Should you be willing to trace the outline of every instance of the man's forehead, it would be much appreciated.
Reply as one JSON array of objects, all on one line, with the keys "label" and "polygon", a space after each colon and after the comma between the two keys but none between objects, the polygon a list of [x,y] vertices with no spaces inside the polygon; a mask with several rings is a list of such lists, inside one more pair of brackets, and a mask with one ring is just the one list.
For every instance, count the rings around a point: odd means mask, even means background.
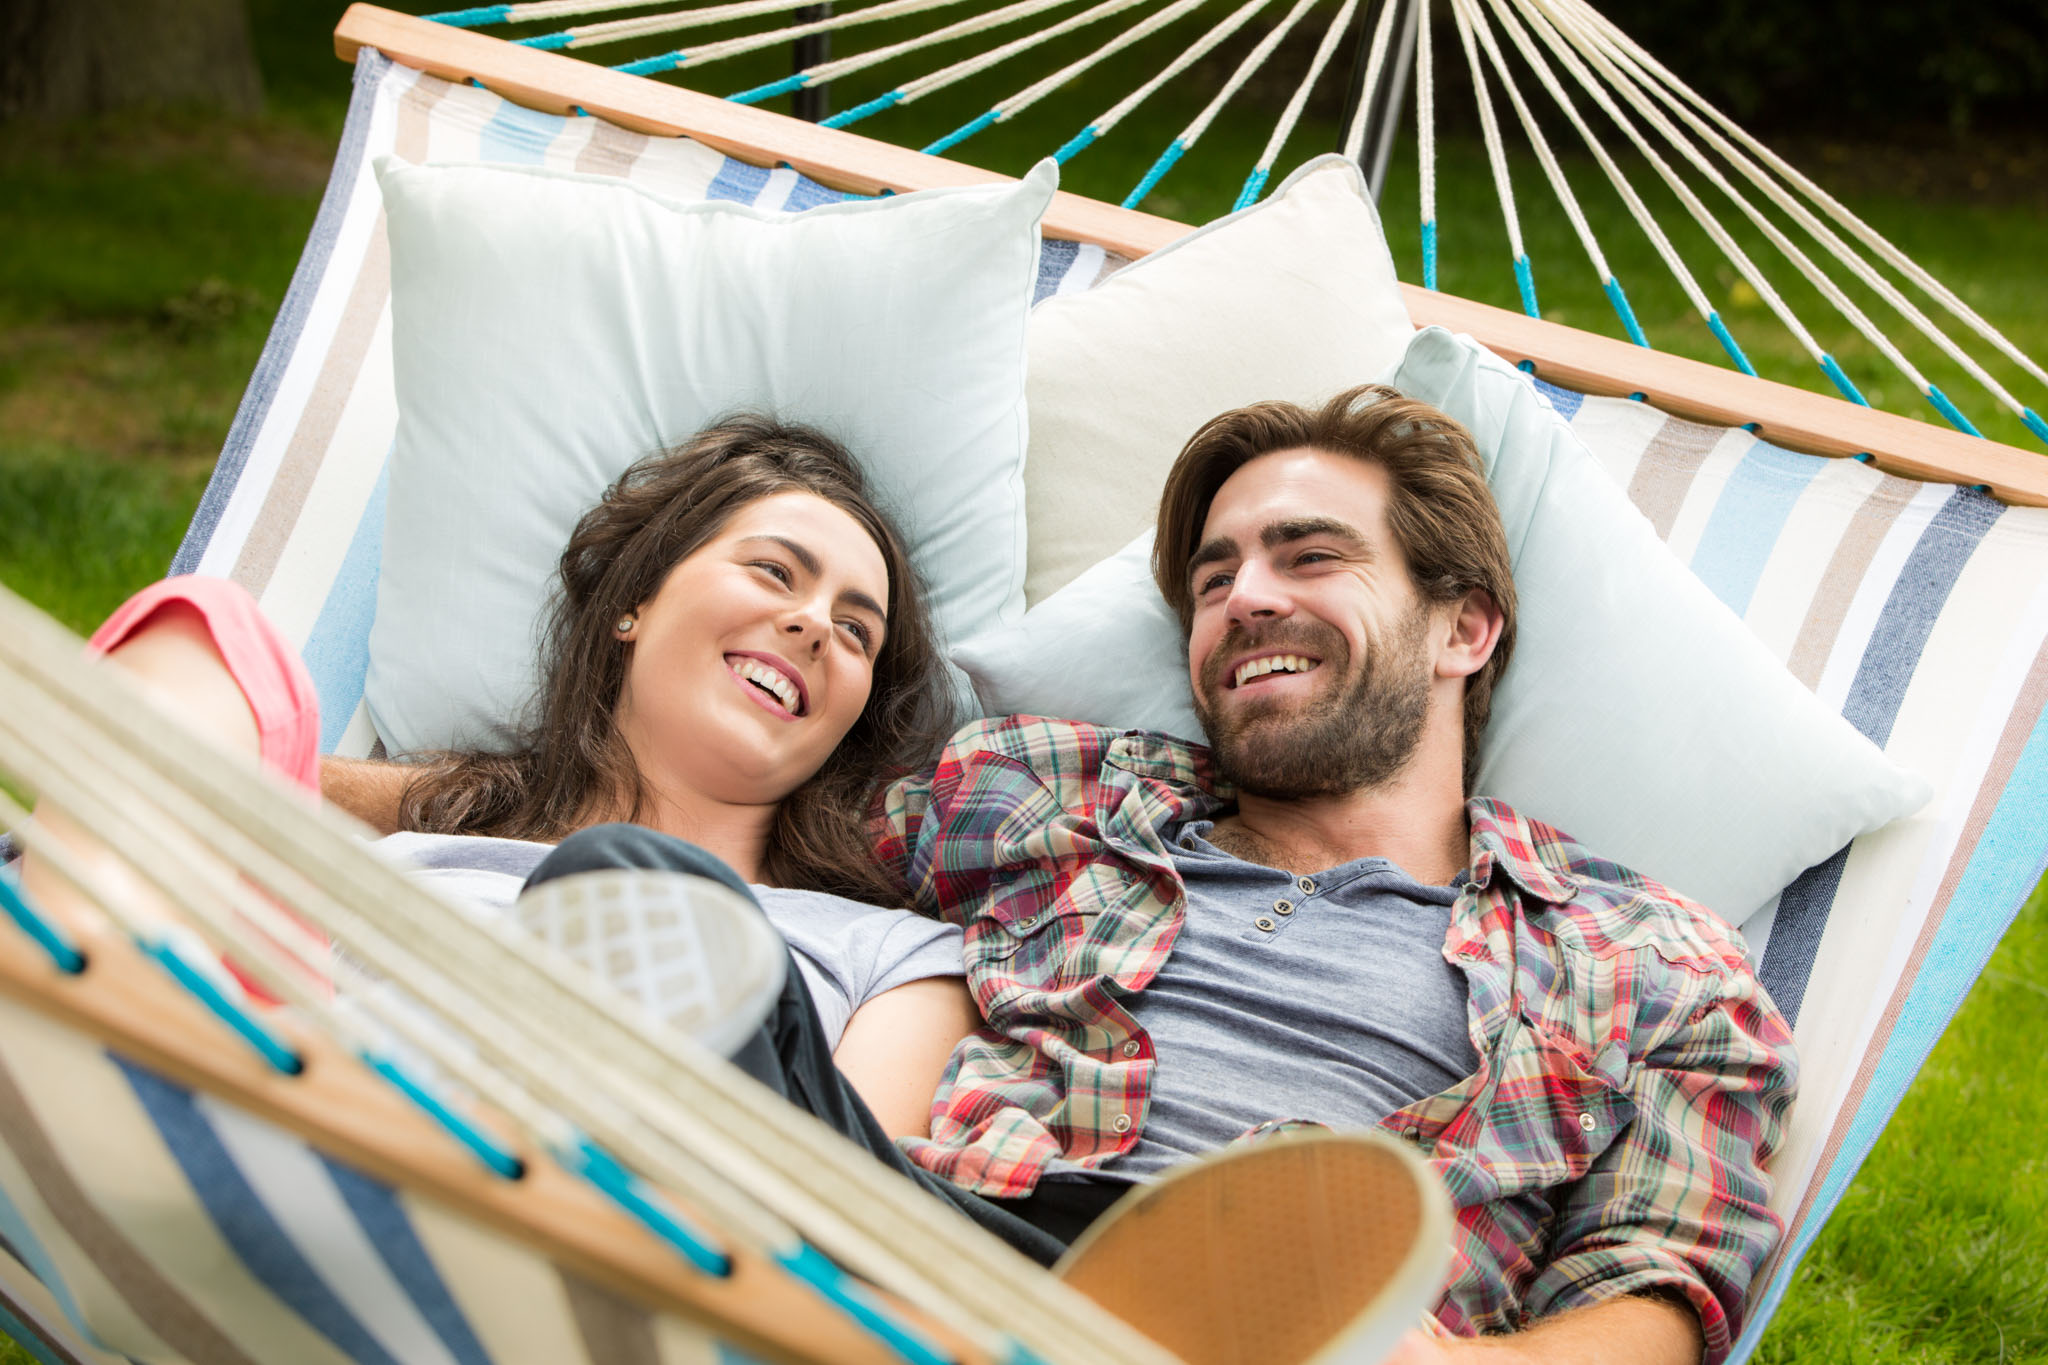
[{"label": "man's forehead", "polygon": [[1316,449],[1300,448],[1267,453],[1242,465],[1219,488],[1209,508],[1199,540],[1225,536],[1250,543],[1258,540],[1268,527],[1290,522],[1337,521],[1358,529],[1369,540],[1384,533],[1389,484],[1385,468],[1376,461]]}]

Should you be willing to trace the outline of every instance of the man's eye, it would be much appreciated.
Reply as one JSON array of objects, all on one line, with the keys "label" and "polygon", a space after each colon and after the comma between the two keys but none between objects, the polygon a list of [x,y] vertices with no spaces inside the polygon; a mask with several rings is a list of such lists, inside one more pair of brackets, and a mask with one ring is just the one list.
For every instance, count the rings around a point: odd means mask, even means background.
[{"label": "man's eye", "polygon": [[1295,564],[1300,565],[1323,562],[1336,558],[1334,554],[1328,551],[1320,550],[1311,550],[1303,552],[1296,557]]},{"label": "man's eye", "polygon": [[1227,572],[1217,572],[1199,581],[1196,591],[1198,596],[1207,594],[1212,591],[1229,585],[1232,580],[1232,575]]}]

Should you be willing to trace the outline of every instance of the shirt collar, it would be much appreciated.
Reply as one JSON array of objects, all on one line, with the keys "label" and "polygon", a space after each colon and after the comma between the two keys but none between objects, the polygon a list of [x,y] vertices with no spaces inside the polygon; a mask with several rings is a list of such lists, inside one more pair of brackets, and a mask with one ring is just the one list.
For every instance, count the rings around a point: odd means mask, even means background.
[{"label": "shirt collar", "polygon": [[1547,904],[1564,905],[1575,899],[1579,891],[1579,880],[1548,860],[1557,856],[1554,832],[1529,820],[1503,802],[1487,798],[1472,798],[1467,802],[1473,880],[1483,887],[1490,883],[1493,870],[1499,870],[1528,895]]}]

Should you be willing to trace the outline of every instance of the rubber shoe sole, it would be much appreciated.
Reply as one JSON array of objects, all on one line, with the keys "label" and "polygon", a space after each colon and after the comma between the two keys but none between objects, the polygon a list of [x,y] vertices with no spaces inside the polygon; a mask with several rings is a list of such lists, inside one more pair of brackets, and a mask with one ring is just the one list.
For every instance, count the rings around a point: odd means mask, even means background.
[{"label": "rubber shoe sole", "polygon": [[1060,1278],[1192,1365],[1364,1365],[1382,1360],[1435,1303],[1448,1268],[1453,1220],[1441,1182],[1416,1154],[1384,1134],[1312,1131],[1278,1136],[1189,1163],[1122,1198],[1075,1243],[1054,1269]]},{"label": "rubber shoe sole", "polygon": [[645,869],[608,869],[555,878],[520,895],[513,914],[528,931],[657,1016],[723,1056],[731,1056],[760,1026],[784,988],[788,962],[787,945],[751,899],[710,878]]}]

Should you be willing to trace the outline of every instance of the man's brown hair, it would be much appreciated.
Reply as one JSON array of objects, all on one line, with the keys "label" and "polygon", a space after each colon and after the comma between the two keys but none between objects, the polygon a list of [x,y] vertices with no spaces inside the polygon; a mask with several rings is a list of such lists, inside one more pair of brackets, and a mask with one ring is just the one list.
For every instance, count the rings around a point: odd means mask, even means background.
[{"label": "man's brown hair", "polygon": [[1380,464],[1390,477],[1387,525],[1406,557],[1417,592],[1432,605],[1456,602],[1472,589],[1486,590],[1503,614],[1503,628],[1491,658],[1466,684],[1464,707],[1464,783],[1469,792],[1476,771],[1480,738],[1489,714],[1493,688],[1507,665],[1515,638],[1516,599],[1505,535],[1475,444],[1463,426],[1435,408],[1384,385],[1362,385],[1340,393],[1316,410],[1286,401],[1267,401],[1226,412],[1207,422],[1183,448],[1168,477],[1160,504],[1153,556],[1154,580],[1180,620],[1184,639],[1192,626],[1194,599],[1188,571],[1216,492],[1239,468],[1262,455],[1304,447]]}]

